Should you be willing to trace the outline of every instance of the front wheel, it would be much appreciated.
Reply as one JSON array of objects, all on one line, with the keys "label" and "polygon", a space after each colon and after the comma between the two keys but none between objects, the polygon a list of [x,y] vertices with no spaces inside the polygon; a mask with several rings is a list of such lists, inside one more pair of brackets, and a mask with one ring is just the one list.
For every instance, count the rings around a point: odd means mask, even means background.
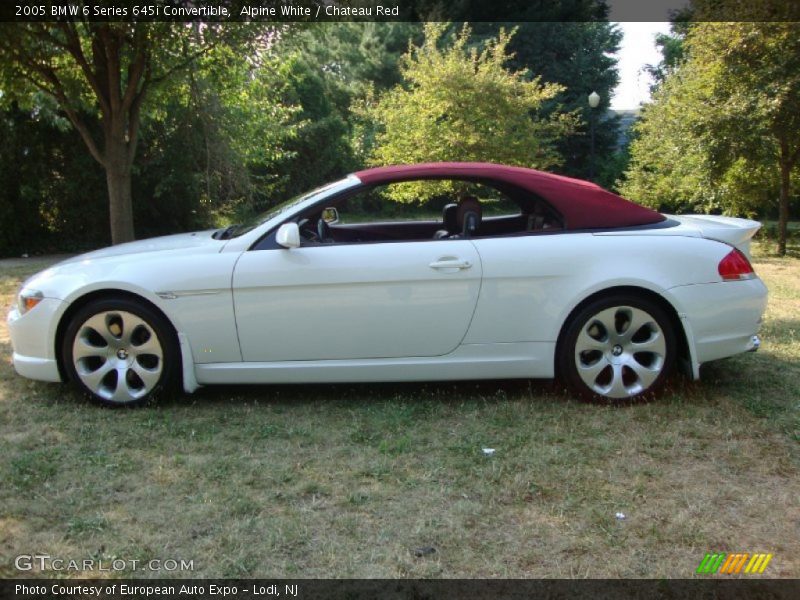
[{"label": "front wheel", "polygon": [[662,387],[674,367],[676,351],[676,335],[670,320],[661,307],[647,299],[630,296],[614,296],[599,299],[583,308],[568,325],[559,347],[558,365],[560,374],[569,389],[583,399],[616,402],[639,400],[652,395]]},{"label": "front wheel", "polygon": [[109,299],[91,302],[77,312],[68,325],[62,344],[62,354],[65,368],[71,380],[92,399],[104,405],[118,407],[143,405],[160,393],[172,387],[179,362],[177,346],[170,326],[161,315],[144,305],[126,298]]}]

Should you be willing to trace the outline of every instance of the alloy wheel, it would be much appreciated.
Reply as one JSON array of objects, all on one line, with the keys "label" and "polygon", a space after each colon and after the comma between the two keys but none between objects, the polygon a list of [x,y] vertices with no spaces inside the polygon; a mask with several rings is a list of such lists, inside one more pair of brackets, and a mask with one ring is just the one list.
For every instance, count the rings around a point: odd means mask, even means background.
[{"label": "alloy wheel", "polygon": [[141,317],[126,311],[109,311],[96,313],[81,324],[72,344],[72,359],[75,371],[83,384],[93,393],[107,402],[124,404],[141,399],[148,394],[158,385],[164,366],[164,349],[153,327]]},{"label": "alloy wheel", "polygon": [[581,328],[575,344],[574,357],[577,373],[586,386],[596,394],[615,399],[629,398],[648,390],[658,378],[666,365],[667,345],[664,332],[654,317],[643,310],[632,306],[614,306],[600,311],[588,319]]}]

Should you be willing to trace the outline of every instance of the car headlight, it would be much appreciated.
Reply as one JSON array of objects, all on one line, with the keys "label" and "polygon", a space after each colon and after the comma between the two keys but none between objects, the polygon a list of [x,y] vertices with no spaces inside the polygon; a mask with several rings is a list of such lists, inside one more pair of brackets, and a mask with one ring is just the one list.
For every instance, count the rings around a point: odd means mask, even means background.
[{"label": "car headlight", "polygon": [[18,295],[17,304],[20,315],[23,315],[33,308],[42,301],[44,297],[41,291],[22,289]]}]

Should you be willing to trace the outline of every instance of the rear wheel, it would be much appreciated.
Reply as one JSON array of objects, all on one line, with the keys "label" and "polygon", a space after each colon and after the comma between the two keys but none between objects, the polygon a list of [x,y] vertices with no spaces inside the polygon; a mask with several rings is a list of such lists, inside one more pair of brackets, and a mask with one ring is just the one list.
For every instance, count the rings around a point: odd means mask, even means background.
[{"label": "rear wheel", "polygon": [[93,400],[107,406],[136,406],[144,404],[166,390],[170,390],[175,380],[179,361],[177,347],[172,330],[161,315],[144,305],[125,298],[92,301],[76,313],[67,328],[62,344],[62,353],[65,368],[71,380]]},{"label": "rear wheel", "polygon": [[602,298],[584,307],[568,325],[559,347],[559,373],[570,390],[583,399],[616,402],[645,399],[661,389],[674,367],[676,351],[676,336],[670,320],[661,307],[647,299],[623,295]]}]

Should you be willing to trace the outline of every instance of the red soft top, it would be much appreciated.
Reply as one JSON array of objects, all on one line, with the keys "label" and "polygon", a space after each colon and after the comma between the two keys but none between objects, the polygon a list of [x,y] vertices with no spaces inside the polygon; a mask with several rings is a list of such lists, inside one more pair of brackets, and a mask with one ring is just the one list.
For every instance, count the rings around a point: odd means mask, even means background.
[{"label": "red soft top", "polygon": [[381,167],[359,171],[354,174],[365,184],[370,185],[422,179],[458,178],[499,182],[510,184],[538,195],[552,205],[564,218],[566,229],[579,229],[621,227],[652,224],[665,220],[664,216],[657,212],[629,201],[590,182],[526,168],[507,166],[488,163],[443,162]]}]

